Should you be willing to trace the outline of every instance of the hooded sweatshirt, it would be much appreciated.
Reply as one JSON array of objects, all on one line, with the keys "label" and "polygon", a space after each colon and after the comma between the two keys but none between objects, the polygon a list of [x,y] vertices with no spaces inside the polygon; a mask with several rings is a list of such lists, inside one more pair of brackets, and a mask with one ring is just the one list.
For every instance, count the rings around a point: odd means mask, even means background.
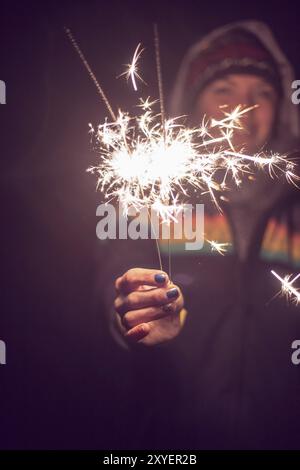
[{"label": "hooded sweatshirt", "polygon": [[[208,199],[203,199],[205,215],[204,226],[205,238],[226,244],[228,250],[222,255],[212,250],[208,242],[198,251],[185,251],[185,240],[173,240],[171,244],[172,260],[172,280],[182,288],[188,313],[182,332],[172,341],[152,347],[139,347],[127,351],[130,365],[130,391],[124,399],[124,409],[128,409],[126,428],[131,438],[126,437],[127,448],[156,449],[300,449],[300,367],[292,362],[293,342],[300,339],[300,307],[279,296],[280,284],[271,274],[272,269],[282,276],[300,271],[300,192],[280,178],[275,181],[262,174],[255,182],[229,194],[221,214]],[[253,33],[271,54],[278,67],[283,95],[277,117],[278,132],[267,148],[275,152],[291,154],[299,148],[299,124],[297,108],[291,101],[291,86],[294,76],[290,65],[266,25],[255,21],[245,21],[228,25],[214,31],[192,47],[184,59],[177,78],[172,99],[172,115],[180,115],[186,112],[186,79],[191,63],[217,38],[237,28]],[[154,242],[150,240],[113,240],[106,243],[110,270],[110,281],[132,267],[158,268]],[[107,314],[110,319],[114,293],[107,283]],[[168,245],[161,240],[160,245],[163,256],[163,265],[167,266]],[[112,326],[114,337],[122,343]]]}]

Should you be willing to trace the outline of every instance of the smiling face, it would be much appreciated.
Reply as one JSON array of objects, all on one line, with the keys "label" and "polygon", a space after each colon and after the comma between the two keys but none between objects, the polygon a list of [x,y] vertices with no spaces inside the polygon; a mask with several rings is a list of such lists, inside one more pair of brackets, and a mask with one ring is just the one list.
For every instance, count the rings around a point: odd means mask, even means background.
[{"label": "smiling face", "polygon": [[199,125],[203,117],[220,119],[225,116],[220,106],[227,105],[230,112],[238,105],[250,106],[257,105],[259,106],[245,114],[242,120],[243,130],[235,132],[233,140],[234,145],[239,148],[243,147],[246,152],[253,153],[259,151],[269,140],[273,130],[278,102],[278,95],[274,87],[267,81],[257,75],[247,74],[229,74],[208,84],[199,95],[196,101],[192,119],[194,125]]}]

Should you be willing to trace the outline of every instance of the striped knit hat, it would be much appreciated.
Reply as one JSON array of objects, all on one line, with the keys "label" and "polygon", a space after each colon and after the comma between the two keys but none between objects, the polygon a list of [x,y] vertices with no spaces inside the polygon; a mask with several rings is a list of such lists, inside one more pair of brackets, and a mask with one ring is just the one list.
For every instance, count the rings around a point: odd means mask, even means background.
[{"label": "striped knit hat", "polygon": [[191,106],[195,99],[204,87],[214,80],[222,77],[226,74],[239,73],[259,75],[272,84],[280,96],[282,95],[281,82],[279,71],[276,63],[270,53],[259,40],[259,39],[250,32],[238,28],[229,32],[222,36],[217,38],[205,49],[191,62],[186,78],[186,84],[185,88],[188,92],[188,101]]}]

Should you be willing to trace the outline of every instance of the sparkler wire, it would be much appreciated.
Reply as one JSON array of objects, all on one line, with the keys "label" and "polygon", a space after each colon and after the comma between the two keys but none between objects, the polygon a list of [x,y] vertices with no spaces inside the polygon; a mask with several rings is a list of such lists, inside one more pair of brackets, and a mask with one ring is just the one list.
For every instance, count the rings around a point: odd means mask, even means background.
[{"label": "sparkler wire", "polygon": [[[158,27],[156,23],[154,25],[154,40],[155,50],[156,68],[158,84],[159,94],[160,111],[162,127],[163,132],[164,144],[166,144],[166,118],[165,114],[164,95],[163,88],[162,71],[161,64],[160,45]],[[169,237],[167,242],[168,248],[168,274],[171,279],[171,248],[170,241]],[[168,205],[170,202],[168,200]]]},{"label": "sparkler wire", "polygon": [[[79,56],[81,60],[96,88],[112,118],[114,122],[117,122],[117,118],[113,111],[112,107],[103,89],[97,79],[94,73],[85,57],[74,36],[70,29],[66,28],[65,27],[65,31],[73,47]],[[160,270],[162,270],[162,262],[160,250],[158,241],[157,236],[152,223],[150,213],[150,209],[148,209],[148,214],[150,222],[153,232],[155,236],[156,247],[160,266]],[[126,135],[124,135],[124,141],[126,148],[127,146]],[[162,87],[160,86],[160,87],[162,91]]]},{"label": "sparkler wire", "polygon": [[115,120],[116,122],[116,117],[114,113],[110,103],[104,92],[95,75],[86,59],[77,42],[73,34],[70,29],[66,28],[65,27],[65,31],[72,45],[78,54],[91,79],[96,87],[98,91],[98,92],[102,99],[114,122]]}]

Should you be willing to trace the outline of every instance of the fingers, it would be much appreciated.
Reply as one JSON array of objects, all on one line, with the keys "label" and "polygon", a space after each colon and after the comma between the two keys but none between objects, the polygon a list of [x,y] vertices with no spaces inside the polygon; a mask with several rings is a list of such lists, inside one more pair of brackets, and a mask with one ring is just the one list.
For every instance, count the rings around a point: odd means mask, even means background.
[{"label": "fingers", "polygon": [[125,333],[123,333],[125,339],[132,344],[137,344],[141,343],[148,346],[161,343],[169,340],[177,336],[179,332],[184,321],[181,317],[186,317],[186,312],[184,308],[180,310],[176,310],[176,315],[166,315],[165,318],[160,319],[158,318],[152,321],[141,323],[131,328]]},{"label": "fingers", "polygon": [[174,302],[160,307],[150,307],[138,310],[128,312],[123,316],[121,321],[124,327],[129,330],[140,324],[145,323],[165,317],[169,315],[175,314],[181,307],[181,303]]},{"label": "fingers", "polygon": [[134,310],[139,310],[148,307],[154,307],[158,306],[160,307],[175,301],[182,296],[179,288],[173,285],[167,286],[169,287],[152,289],[153,290],[135,291],[130,293],[126,296],[120,295],[117,297],[114,303],[115,310],[121,315]]},{"label": "fingers", "polygon": [[118,294],[114,304],[115,310],[117,313],[118,322],[122,333],[127,341],[135,343],[144,342],[144,338],[147,343],[152,344],[162,337],[161,329],[167,329],[163,336],[175,334],[179,317],[179,312],[183,309],[184,300],[181,292],[179,288],[171,283],[167,274],[162,271],[140,268],[135,268],[129,270],[116,280],[115,285]]},{"label": "fingers", "polygon": [[115,285],[117,292],[121,294],[125,295],[136,290],[139,286],[146,285],[155,287],[159,287],[167,285],[169,281],[168,275],[162,271],[155,270],[151,269],[137,268],[133,268],[124,273],[121,277],[117,278]]},{"label": "fingers", "polygon": [[149,334],[151,329],[149,324],[140,324],[135,327],[131,329],[124,335],[126,339],[130,342],[135,343],[139,341]]}]

